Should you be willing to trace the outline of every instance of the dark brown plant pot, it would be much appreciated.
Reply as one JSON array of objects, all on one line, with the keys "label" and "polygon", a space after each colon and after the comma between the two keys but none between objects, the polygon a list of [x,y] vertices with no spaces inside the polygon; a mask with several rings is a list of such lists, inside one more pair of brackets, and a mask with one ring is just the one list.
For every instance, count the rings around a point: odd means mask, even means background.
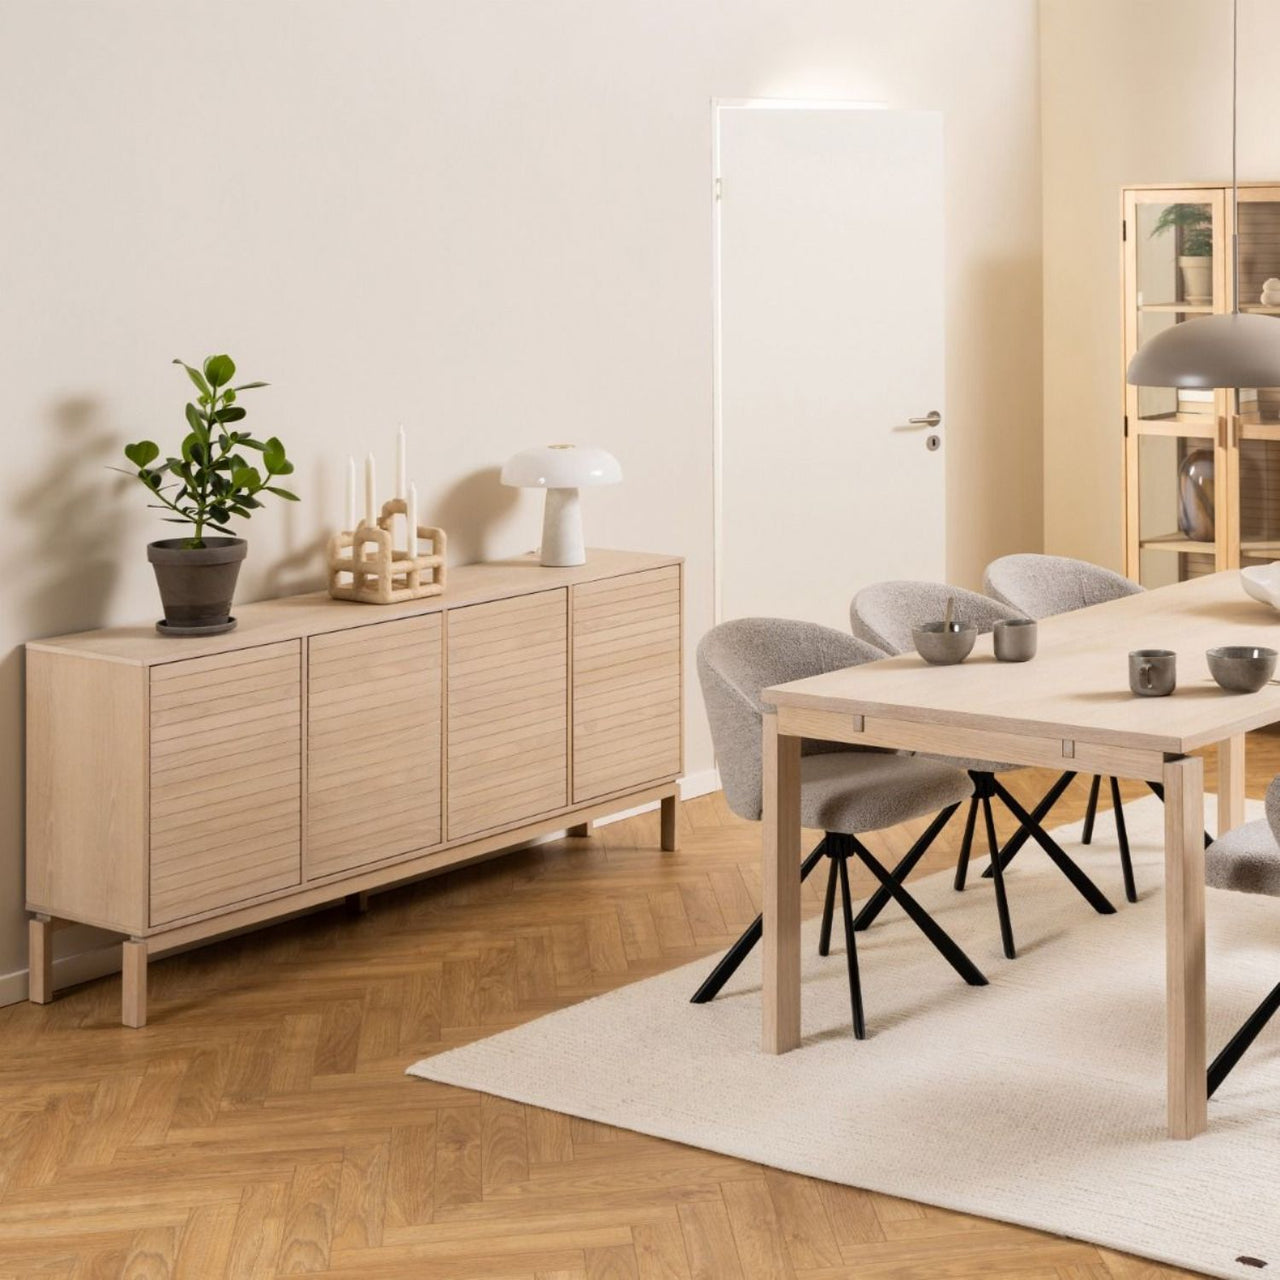
[{"label": "dark brown plant pot", "polygon": [[155,572],[165,616],[161,630],[176,634],[188,634],[229,629],[233,624],[230,612],[240,566],[248,550],[245,539],[226,537],[204,538],[205,547],[192,549],[186,546],[186,539],[165,539],[148,544],[147,553]]}]

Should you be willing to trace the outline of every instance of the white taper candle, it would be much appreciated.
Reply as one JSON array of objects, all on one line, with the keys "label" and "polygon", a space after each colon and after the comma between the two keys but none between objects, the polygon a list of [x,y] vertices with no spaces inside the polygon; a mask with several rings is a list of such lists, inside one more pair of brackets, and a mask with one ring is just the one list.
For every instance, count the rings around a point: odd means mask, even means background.
[{"label": "white taper candle", "polygon": [[376,525],[377,516],[375,461],[374,456],[371,451],[366,457],[365,470],[365,523],[370,526]]},{"label": "white taper candle", "polygon": [[347,531],[354,530],[356,523],[356,464],[353,456],[349,456],[347,468],[346,483],[346,496],[343,529]]},{"label": "white taper candle", "polygon": [[396,481],[395,498],[406,498],[407,470],[407,453],[405,429],[402,424],[398,429],[396,449]]},{"label": "white taper candle", "polygon": [[408,487],[407,509],[408,539],[407,547],[410,558],[418,556],[418,510],[416,484],[410,483]]}]

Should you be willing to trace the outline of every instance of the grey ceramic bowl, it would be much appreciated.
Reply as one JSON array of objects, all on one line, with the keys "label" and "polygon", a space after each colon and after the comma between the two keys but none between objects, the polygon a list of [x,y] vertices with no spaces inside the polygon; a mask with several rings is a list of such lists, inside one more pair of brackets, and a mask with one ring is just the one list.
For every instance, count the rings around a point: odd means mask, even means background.
[{"label": "grey ceramic bowl", "polygon": [[1266,685],[1274,674],[1277,663],[1277,651],[1269,648],[1237,645],[1220,647],[1208,650],[1206,656],[1210,671],[1214,679],[1226,691],[1247,693],[1258,691]]},{"label": "grey ceramic bowl", "polygon": [[918,653],[926,662],[936,665],[949,665],[961,662],[968,656],[974,646],[978,632],[975,626],[956,623],[948,624],[940,621],[913,628],[913,640]]}]

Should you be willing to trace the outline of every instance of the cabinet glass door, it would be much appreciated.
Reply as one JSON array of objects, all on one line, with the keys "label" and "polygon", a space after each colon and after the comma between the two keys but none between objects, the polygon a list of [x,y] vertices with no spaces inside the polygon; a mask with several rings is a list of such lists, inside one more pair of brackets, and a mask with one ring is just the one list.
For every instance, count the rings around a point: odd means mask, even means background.
[{"label": "cabinet glass door", "polygon": [[[1223,493],[1229,467],[1226,455],[1226,418],[1231,410],[1225,391],[1126,386],[1127,510],[1126,547],[1127,572],[1147,586],[1157,586],[1227,567],[1229,520]],[[1140,347],[1173,326],[1229,308],[1225,193],[1221,188],[1136,190],[1125,193],[1125,292],[1124,361],[1126,365]]]},{"label": "cabinet glass door", "polygon": [[[1238,449],[1229,473],[1238,530],[1241,565],[1264,563],[1280,558],[1280,388],[1244,388],[1231,392],[1232,438]],[[1251,187],[1239,191],[1239,293],[1241,310],[1273,316],[1280,325],[1280,187]]]}]

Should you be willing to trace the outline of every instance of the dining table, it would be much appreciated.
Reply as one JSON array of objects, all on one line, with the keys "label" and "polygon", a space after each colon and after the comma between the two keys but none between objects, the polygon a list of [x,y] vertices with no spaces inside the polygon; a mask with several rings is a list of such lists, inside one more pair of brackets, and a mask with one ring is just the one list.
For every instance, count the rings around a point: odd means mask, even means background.
[{"label": "dining table", "polygon": [[[802,739],[818,740],[1145,780],[1163,792],[1168,1134],[1177,1139],[1193,1138],[1207,1126],[1204,749],[1217,750],[1217,833],[1241,824],[1245,805],[1245,733],[1280,720],[1280,685],[1273,681],[1254,693],[1226,693],[1210,675],[1205,651],[1223,645],[1280,646],[1280,613],[1243,595],[1238,571],[1228,569],[1040,620],[1037,655],[1022,664],[995,660],[990,636],[981,636],[967,661],[932,667],[912,652],[771,687],[763,692],[763,1051],[774,1055],[801,1048],[801,841],[799,788]],[[1129,651],[1153,648],[1173,650],[1177,656],[1177,689],[1167,697],[1136,697],[1129,685]]]}]

